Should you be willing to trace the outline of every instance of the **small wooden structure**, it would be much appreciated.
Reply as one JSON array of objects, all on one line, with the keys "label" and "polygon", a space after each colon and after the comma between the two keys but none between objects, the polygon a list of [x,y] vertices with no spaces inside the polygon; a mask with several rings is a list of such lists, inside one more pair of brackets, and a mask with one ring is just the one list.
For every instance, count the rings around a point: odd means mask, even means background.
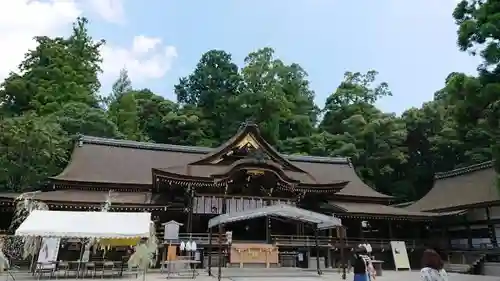
[{"label": "small wooden structure", "polygon": [[[217,226],[219,230],[219,241],[221,241],[222,231],[223,225],[240,221],[247,220],[259,217],[277,217],[305,222],[313,228],[315,235],[315,245],[318,249],[318,231],[324,229],[329,229],[341,227],[341,220],[335,217],[313,212],[299,208],[284,204],[269,206],[257,209],[238,212],[227,214],[223,214],[213,218],[208,223],[209,235],[212,235],[212,229]],[[231,254],[235,254],[234,260],[240,264],[240,267],[243,267],[244,263],[254,263],[265,264],[268,269],[271,263],[278,263],[278,252],[273,245],[263,244],[259,246],[253,245],[246,245],[246,248],[239,248],[247,253],[235,249],[231,249]],[[221,279],[222,255],[222,245],[219,244],[218,278]],[[316,255],[316,264],[318,275],[322,274],[320,267],[319,255]],[[208,274],[212,276],[211,267],[211,254],[209,257]],[[253,255],[247,250],[256,250]],[[210,241],[209,248],[213,247]]]}]

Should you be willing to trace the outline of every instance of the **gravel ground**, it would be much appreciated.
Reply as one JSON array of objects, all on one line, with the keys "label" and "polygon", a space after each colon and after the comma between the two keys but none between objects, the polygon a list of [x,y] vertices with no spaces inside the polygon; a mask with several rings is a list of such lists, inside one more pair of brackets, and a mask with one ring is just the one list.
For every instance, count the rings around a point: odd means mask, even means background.
[{"label": "gravel ground", "polygon": [[[303,281],[320,281],[324,280],[335,281],[342,281],[340,273],[327,272],[321,276],[316,275],[313,271],[305,271],[294,269],[240,269],[232,269],[223,272],[223,280],[242,281],[289,281],[292,279]],[[385,271],[383,277],[377,277],[377,281],[420,281],[419,277],[419,272],[415,271],[411,272],[405,272]],[[450,274],[450,281],[500,281],[500,277],[454,274]],[[159,273],[151,273],[146,276],[146,281],[166,281],[166,275]],[[94,280],[109,281],[115,281],[119,280],[128,281],[143,281],[142,275],[137,278],[116,278],[112,279],[104,278],[105,279],[97,278]],[[194,280],[202,281],[213,281],[218,278],[208,276],[205,272],[200,272],[200,275]],[[28,275],[14,275],[16,281],[38,280]],[[0,274],[0,281],[14,281],[9,277],[4,274]],[[178,278],[172,277],[167,280],[193,280],[189,278]],[[57,280],[74,281],[80,281],[83,279],[61,279]],[[348,275],[346,280],[353,280],[352,275]]]}]

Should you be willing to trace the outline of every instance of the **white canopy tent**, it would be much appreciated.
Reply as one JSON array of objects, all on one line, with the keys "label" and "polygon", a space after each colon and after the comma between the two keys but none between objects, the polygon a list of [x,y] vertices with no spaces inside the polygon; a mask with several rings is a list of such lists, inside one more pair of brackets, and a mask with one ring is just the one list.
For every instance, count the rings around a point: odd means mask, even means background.
[{"label": "white canopy tent", "polygon": [[149,237],[150,229],[151,214],[144,212],[140,213],[118,212],[92,212],[33,210],[15,232],[16,235],[21,236],[56,237],[61,238],[65,237],[70,238],[106,238],[110,239],[125,238],[144,238]]},{"label": "white canopy tent", "polygon": [[259,217],[270,216],[276,216],[316,224],[318,229],[327,229],[342,226],[341,219],[335,217],[322,214],[284,204],[278,204],[276,205],[268,206],[256,209],[245,210],[243,211],[220,215],[209,220],[208,225],[209,228],[222,224],[251,219]]},{"label": "white canopy tent", "polygon": [[[209,234],[208,274],[212,276],[211,265],[212,255],[210,254],[212,246],[212,228],[219,225],[261,217],[280,217],[305,222],[313,226],[314,226],[315,234],[316,249],[318,246],[318,230],[334,228],[342,226],[340,219],[332,215],[330,216],[314,212],[289,205],[283,204],[277,204],[260,208],[247,210],[220,215],[209,220],[208,224]],[[219,228],[219,260],[222,256],[221,233],[222,228]],[[316,264],[318,275],[322,274],[320,267],[319,255],[316,255]],[[218,264],[218,278],[221,279],[221,261]]]}]

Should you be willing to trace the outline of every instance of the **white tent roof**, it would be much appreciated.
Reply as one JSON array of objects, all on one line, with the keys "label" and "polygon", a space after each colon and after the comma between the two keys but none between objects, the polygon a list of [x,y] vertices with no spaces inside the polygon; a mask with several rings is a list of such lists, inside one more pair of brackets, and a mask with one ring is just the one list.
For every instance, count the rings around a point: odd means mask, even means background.
[{"label": "white tent roof", "polygon": [[21,236],[63,237],[84,238],[128,238],[149,237],[151,213],[107,212],[84,212],[62,211],[33,210],[19,227],[15,234]]},{"label": "white tent roof", "polygon": [[209,220],[208,227],[210,228],[222,224],[251,219],[258,217],[269,216],[277,216],[317,224],[317,228],[321,229],[332,228],[342,225],[340,219],[335,217],[322,214],[295,207],[290,205],[280,204],[269,206],[256,209],[245,210],[243,211],[220,215]]}]

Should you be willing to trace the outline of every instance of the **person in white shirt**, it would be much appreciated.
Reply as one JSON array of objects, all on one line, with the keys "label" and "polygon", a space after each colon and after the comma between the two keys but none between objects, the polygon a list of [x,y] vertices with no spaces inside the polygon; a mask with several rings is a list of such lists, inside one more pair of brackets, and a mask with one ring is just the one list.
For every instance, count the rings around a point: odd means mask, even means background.
[{"label": "person in white shirt", "polygon": [[447,272],[443,268],[444,264],[439,254],[435,250],[429,249],[424,251],[422,259],[421,281],[448,281],[448,277]]}]

